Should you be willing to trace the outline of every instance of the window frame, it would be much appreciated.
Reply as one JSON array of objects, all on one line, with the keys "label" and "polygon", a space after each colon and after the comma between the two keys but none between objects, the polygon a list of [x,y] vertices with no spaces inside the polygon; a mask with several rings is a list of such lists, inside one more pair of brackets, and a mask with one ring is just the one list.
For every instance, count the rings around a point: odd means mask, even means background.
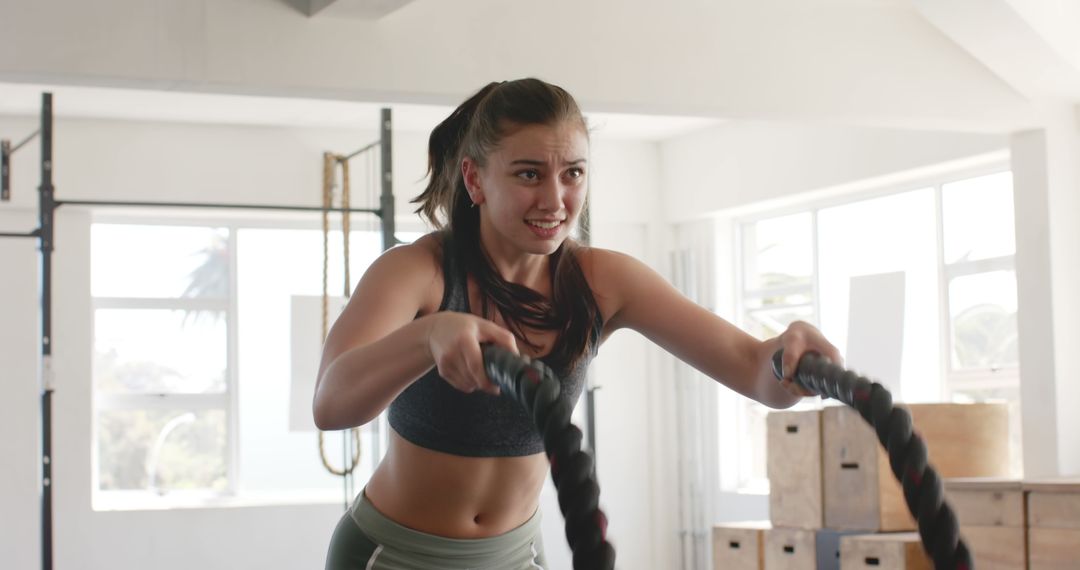
[{"label": "window frame", "polygon": [[[1019,365],[972,370],[954,370],[952,364],[952,316],[950,310],[949,283],[956,277],[1001,270],[1015,271],[1015,254],[973,261],[945,264],[943,201],[944,186],[957,182],[1012,171],[1007,152],[997,152],[951,163],[871,180],[857,184],[815,192],[789,200],[773,201],[731,212],[731,241],[735,249],[732,259],[734,282],[734,314],[738,320],[737,325],[745,329],[748,314],[778,307],[751,309],[746,301],[773,293],[809,293],[812,318],[807,321],[819,327],[820,315],[820,278],[818,232],[818,214],[822,209],[924,189],[932,188],[936,231],[939,323],[940,379],[939,399],[947,402],[955,392],[992,388],[1009,388],[1019,386]],[[801,213],[810,213],[810,235],[812,262],[811,285],[755,290],[746,290],[747,263],[744,240],[745,228],[761,221]],[[738,430],[734,438],[719,438],[736,444],[736,449],[720,449],[719,457],[734,457],[741,463],[735,467],[720,465],[721,492],[745,495],[760,495],[768,492],[767,475],[761,478],[751,475],[755,469],[741,464],[742,446],[754,438],[742,431],[740,418],[753,413],[752,406],[765,407],[748,399],[721,392],[720,398],[736,398],[735,403],[720,401],[718,407],[736,410],[727,421],[718,421],[721,430],[733,428]],[[819,402],[799,403],[794,409],[812,409],[820,406]]]},{"label": "window frame", "polygon": [[[228,297],[223,299],[119,297],[95,297],[91,292],[90,345],[94,346],[97,311],[101,309],[150,309],[173,310],[206,309],[224,311],[226,323],[226,385],[223,392],[208,394],[173,393],[113,394],[99,392],[94,379],[91,380],[91,503],[94,511],[141,510],[306,504],[336,504],[342,501],[341,493],[307,493],[283,491],[246,491],[240,487],[240,468],[239,325],[239,274],[238,242],[240,230],[258,229],[322,231],[318,213],[267,213],[256,215],[239,215],[235,212],[219,213],[215,212],[167,211],[124,212],[93,210],[89,227],[97,225],[180,226],[223,229],[228,231],[227,247],[229,256]],[[223,410],[226,417],[226,487],[221,490],[171,490],[165,493],[156,493],[148,489],[130,490],[101,490],[100,483],[99,431],[100,412],[112,410],[158,410],[163,409],[204,410]],[[380,223],[357,215],[352,222],[351,232],[378,232]],[[404,223],[395,219],[396,232],[400,235],[429,231],[421,222]],[[342,231],[340,215],[331,215],[329,231]],[[382,418],[376,421],[385,422],[385,410]]]}]

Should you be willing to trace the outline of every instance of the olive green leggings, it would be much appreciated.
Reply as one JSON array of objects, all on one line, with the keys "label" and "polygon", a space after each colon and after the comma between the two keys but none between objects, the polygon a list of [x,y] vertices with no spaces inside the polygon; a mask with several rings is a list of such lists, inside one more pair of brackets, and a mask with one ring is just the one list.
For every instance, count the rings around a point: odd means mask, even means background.
[{"label": "olive green leggings", "polygon": [[340,520],[332,536],[325,566],[326,570],[528,570],[545,569],[539,512],[522,525],[501,535],[479,539],[452,539],[424,533],[404,527],[378,512],[361,492],[353,506]]}]

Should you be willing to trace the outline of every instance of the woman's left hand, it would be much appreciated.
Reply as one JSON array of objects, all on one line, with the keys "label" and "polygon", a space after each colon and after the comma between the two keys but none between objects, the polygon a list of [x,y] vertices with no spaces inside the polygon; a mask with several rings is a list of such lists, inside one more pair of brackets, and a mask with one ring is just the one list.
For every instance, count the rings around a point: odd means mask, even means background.
[{"label": "woman's left hand", "polygon": [[783,349],[781,386],[791,393],[803,397],[817,395],[799,386],[792,380],[798,363],[803,354],[810,352],[818,353],[836,364],[842,364],[842,359],[837,348],[827,341],[820,331],[812,325],[802,321],[794,321],[788,327],[776,340],[778,344],[775,349]]}]

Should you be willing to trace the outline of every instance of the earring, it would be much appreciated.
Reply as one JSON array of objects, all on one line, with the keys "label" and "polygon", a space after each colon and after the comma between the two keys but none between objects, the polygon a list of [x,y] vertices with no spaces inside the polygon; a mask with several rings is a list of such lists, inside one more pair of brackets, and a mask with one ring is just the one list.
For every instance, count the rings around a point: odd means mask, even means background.
[{"label": "earring", "polygon": [[471,201],[470,208],[475,208],[477,207],[477,203]]}]

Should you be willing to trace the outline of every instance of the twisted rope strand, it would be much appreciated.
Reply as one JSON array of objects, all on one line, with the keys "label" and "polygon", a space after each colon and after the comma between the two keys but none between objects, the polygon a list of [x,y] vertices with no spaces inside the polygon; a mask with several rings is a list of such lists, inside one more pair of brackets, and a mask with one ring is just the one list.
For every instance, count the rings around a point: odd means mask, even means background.
[{"label": "twisted rope strand", "polygon": [[483,350],[486,373],[501,389],[504,396],[514,398],[531,415],[543,439],[559,501],[560,509],[564,516],[566,537],[573,553],[573,566],[575,570],[610,570],[614,568],[615,550],[606,538],[607,518],[599,506],[599,486],[596,479],[593,457],[586,451],[581,449],[582,431],[570,422],[572,409],[569,403],[560,399],[561,385],[554,373],[540,361],[518,356],[503,348],[488,344]]}]

